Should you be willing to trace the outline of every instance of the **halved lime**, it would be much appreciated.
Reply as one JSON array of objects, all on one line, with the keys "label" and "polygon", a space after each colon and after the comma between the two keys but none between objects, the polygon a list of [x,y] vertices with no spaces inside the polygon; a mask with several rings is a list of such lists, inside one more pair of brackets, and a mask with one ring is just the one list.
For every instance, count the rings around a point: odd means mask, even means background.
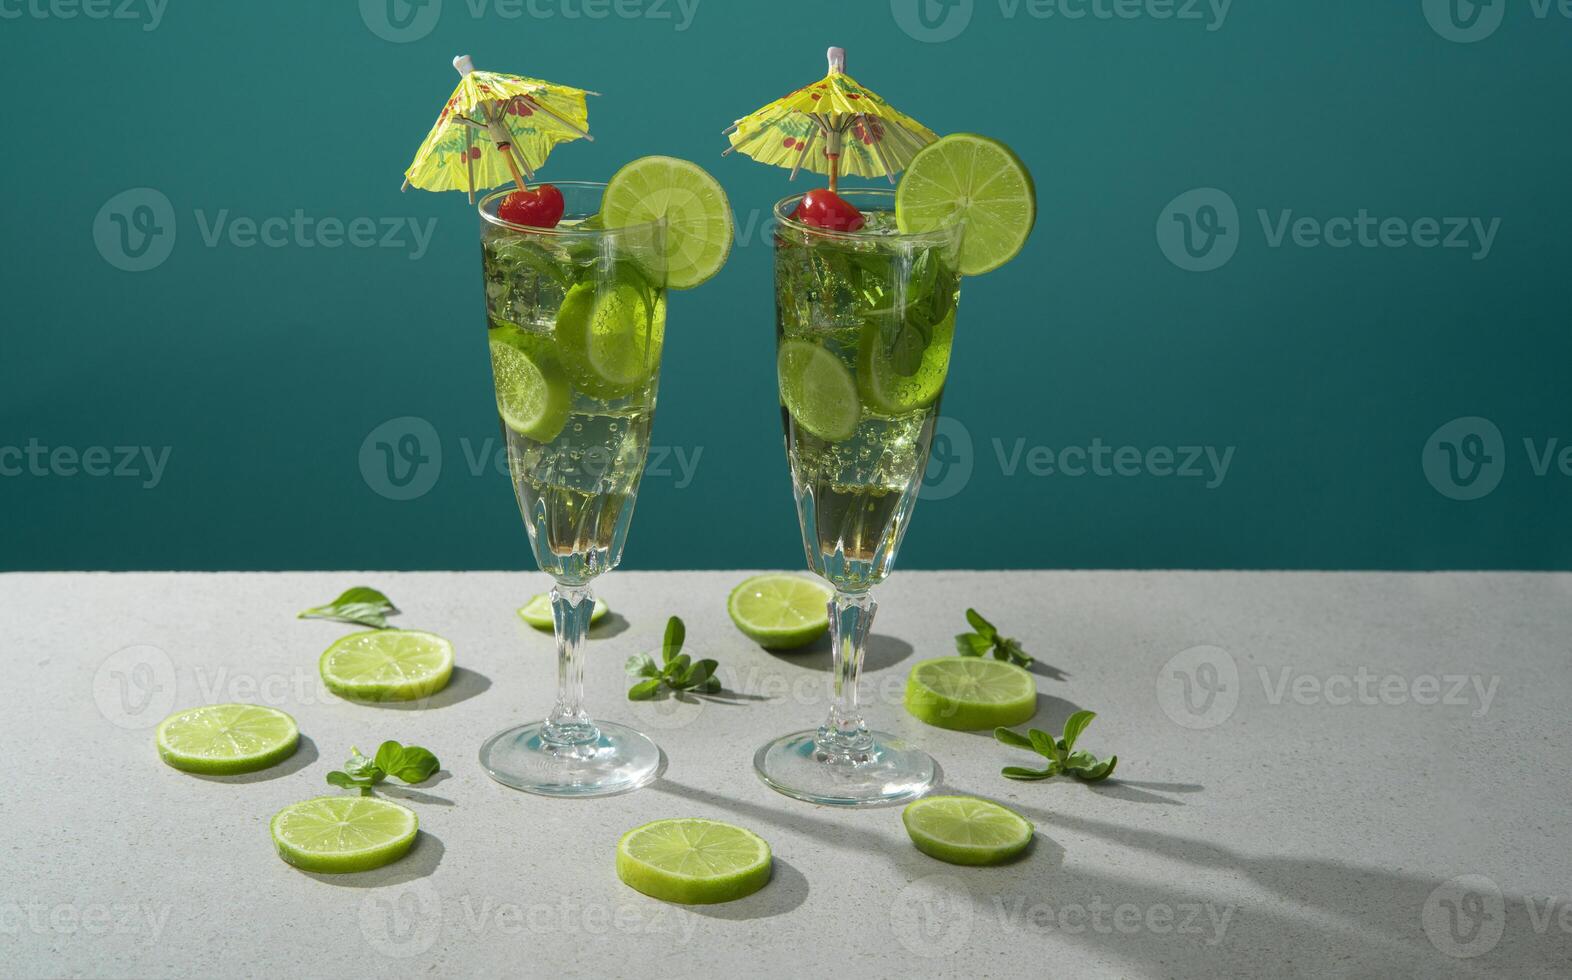
[{"label": "halved lime", "polygon": [[954,311],[934,327],[933,335],[923,353],[921,363],[914,375],[904,376],[895,371],[885,352],[879,322],[869,322],[863,330],[859,343],[857,370],[857,386],[864,403],[873,412],[888,415],[906,414],[931,405],[941,395],[946,378],[955,323]]},{"label": "halved lime", "polygon": [[814,435],[830,441],[843,441],[854,437],[861,413],[856,384],[850,371],[834,353],[810,341],[790,339],[783,342],[778,353],[778,380],[781,400],[797,423]]},{"label": "halved lime", "polygon": [[353,633],[336,640],[322,655],[319,665],[321,676],[328,689],[343,698],[361,701],[410,701],[434,694],[448,684],[454,665],[453,647],[447,640],[434,634],[412,630],[387,629]]},{"label": "halved lime", "polygon": [[284,861],[305,871],[334,874],[364,871],[384,866],[404,856],[412,846],[418,830],[418,818],[410,808],[376,797],[360,796],[325,796],[293,804],[277,812],[270,821],[270,830],[277,852]]},{"label": "halved lime", "polygon": [[1031,718],[1036,712],[1036,687],[1033,677],[1022,668],[998,660],[957,656],[926,660],[914,665],[909,675],[904,703],[912,715],[929,724],[955,730],[978,730],[1018,724]]},{"label": "halved lime", "polygon": [[740,899],[761,889],[770,879],[772,855],[768,844],[756,834],[739,827],[709,819],[687,818],[654,821],[629,831],[620,838],[617,847],[616,866],[618,877],[633,889],[660,900],[688,904],[710,904]]},{"label": "halved lime", "polygon": [[920,150],[908,166],[897,187],[895,208],[898,227],[904,234],[930,231],[958,220],[965,221],[958,266],[962,275],[980,275],[999,267],[1017,255],[1024,246],[1035,221],[1036,208],[1034,182],[1024,163],[1003,143],[973,134],[952,134]]},{"label": "halved lime", "polygon": [[987,800],[958,796],[937,796],[919,799],[904,807],[902,818],[908,833],[916,847],[923,852],[942,861],[963,865],[987,865],[1001,863],[1016,855],[1029,844],[1033,835],[1033,825],[1013,810]]},{"label": "halved lime", "polygon": [[[550,632],[555,629],[550,598],[548,594],[539,594],[531,597],[528,602],[517,610],[517,615],[532,627]],[[596,597],[591,615],[590,624],[598,622],[608,613],[609,608],[604,601]]]},{"label": "halved lime", "polygon": [[829,624],[828,603],[832,596],[831,590],[816,581],[795,575],[765,574],[746,579],[732,590],[727,600],[727,610],[734,624],[747,636],[767,649],[792,649],[812,643],[826,632]]},{"label": "halved lime", "polygon": [[675,289],[688,289],[703,283],[719,271],[729,255],[733,238],[733,219],[729,202],[720,183],[695,163],[666,156],[648,156],[630,162],[613,175],[603,194],[601,213],[608,228],[625,228],[665,218],[665,244],[664,267],[668,287]]},{"label": "halved lime", "polygon": [[291,756],[298,748],[299,732],[294,719],[285,712],[272,708],[242,704],[217,704],[176,712],[160,723],[156,730],[156,745],[162,759],[172,767],[193,773],[222,775],[252,772],[272,766]]},{"label": "halved lime", "polygon": [[583,282],[569,289],[559,310],[554,330],[560,346],[563,364],[575,386],[598,399],[624,398],[641,388],[658,367],[663,340],[666,312],[664,293],[648,286],[629,268],[612,282]]},{"label": "halved lime", "polygon": [[550,442],[561,432],[569,416],[572,396],[567,378],[548,341],[511,327],[500,327],[490,330],[490,347],[498,411],[504,423],[511,429],[540,442]]}]

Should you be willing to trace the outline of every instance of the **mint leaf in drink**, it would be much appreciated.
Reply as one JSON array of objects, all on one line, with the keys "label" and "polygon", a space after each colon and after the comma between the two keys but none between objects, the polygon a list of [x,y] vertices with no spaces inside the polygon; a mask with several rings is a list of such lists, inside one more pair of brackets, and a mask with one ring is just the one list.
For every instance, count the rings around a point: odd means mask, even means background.
[{"label": "mint leaf in drink", "polygon": [[955,639],[958,653],[963,656],[981,656],[991,650],[995,659],[1005,661],[1027,669],[1034,663],[1034,659],[1024,651],[1019,641],[1000,635],[995,626],[973,609],[969,608],[965,611],[967,620],[975,632],[957,634]]},{"label": "mint leaf in drink", "polygon": [[377,629],[389,628],[385,616],[399,612],[387,596],[377,590],[367,587],[355,587],[347,590],[328,604],[308,609],[298,614],[300,619],[321,619],[371,627]]},{"label": "mint leaf in drink", "polygon": [[1001,770],[1001,775],[1014,780],[1034,780],[1045,779],[1063,773],[1085,782],[1096,782],[1108,778],[1115,770],[1118,760],[1117,755],[1101,761],[1089,751],[1073,749],[1077,740],[1096,716],[1094,712],[1082,710],[1074,713],[1066,721],[1064,734],[1057,738],[1040,729],[1029,729],[1025,735],[1005,728],[995,728],[996,741],[1011,747],[1033,751],[1049,760],[1048,766],[1040,771],[1009,765]]}]

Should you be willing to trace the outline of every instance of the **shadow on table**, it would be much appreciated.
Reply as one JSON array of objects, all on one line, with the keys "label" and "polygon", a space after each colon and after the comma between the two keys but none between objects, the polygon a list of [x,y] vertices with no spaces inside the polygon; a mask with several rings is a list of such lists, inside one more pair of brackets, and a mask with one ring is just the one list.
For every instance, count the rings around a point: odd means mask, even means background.
[{"label": "shadow on table", "polygon": [[290,775],[314,763],[319,757],[319,752],[313,740],[307,736],[299,735],[297,749],[290,757],[278,764],[263,770],[248,773],[229,775],[207,775],[192,773],[188,774],[204,780],[222,783],[241,784],[261,782]]},{"label": "shadow on table", "polygon": [[417,789],[387,780],[378,785],[378,791],[390,799],[417,803],[425,805],[454,806],[454,802],[447,798],[425,792],[445,780],[451,778],[451,773],[444,769],[435,773],[425,781],[419,784],[424,789]]},{"label": "shadow on table", "polygon": [[789,912],[803,904],[809,893],[809,881],[796,867],[775,856],[772,862],[772,874],[769,883],[758,892],[739,900],[711,905],[691,905],[683,907],[695,914],[711,918],[738,921],[768,918]]},{"label": "shadow on table", "polygon": [[403,858],[389,865],[368,871],[344,874],[324,874],[312,872],[302,872],[306,876],[336,887],[363,889],[400,885],[414,879],[427,877],[435,871],[446,850],[441,840],[424,831],[419,831],[411,851]]},{"label": "shadow on table", "polygon": [[[895,665],[909,657],[914,651],[912,645],[903,640],[884,634],[873,634],[868,637],[864,651],[863,671],[876,671]],[[812,644],[795,650],[781,651],[765,650],[779,662],[814,670],[829,671],[833,665],[832,644],[828,633]]]},{"label": "shadow on table", "polygon": [[[613,638],[627,631],[630,627],[629,621],[619,613],[609,611],[600,621],[592,624],[589,630],[588,637],[593,640]],[[552,636],[549,632],[545,635]]]},{"label": "shadow on table", "polygon": [[436,709],[448,707],[475,697],[489,689],[492,683],[488,677],[468,668],[454,667],[449,682],[443,689],[430,697],[404,702],[353,702],[373,707],[404,711]]},{"label": "shadow on table", "polygon": [[[1430,875],[1355,865],[1325,858],[1248,855],[1213,843],[1007,802],[1037,823],[1040,849],[1052,830],[1071,831],[1246,884],[1225,898],[1206,894],[1207,884],[1170,870],[1162,881],[1099,872],[1094,854],[1023,881],[991,877],[986,869],[947,869],[950,898],[968,901],[974,913],[1022,939],[1100,948],[1123,964],[1144,963],[1152,972],[1180,976],[1286,975],[1435,976],[1491,976],[1562,975],[1572,951],[1572,933],[1545,927],[1545,903],[1447,879],[1452,866]],[[933,874],[932,866],[904,860],[914,874]],[[1186,793],[1189,784],[1151,784]],[[1098,907],[1104,912],[1095,926],[1090,914]],[[1264,892],[1266,901],[1240,896]]]}]

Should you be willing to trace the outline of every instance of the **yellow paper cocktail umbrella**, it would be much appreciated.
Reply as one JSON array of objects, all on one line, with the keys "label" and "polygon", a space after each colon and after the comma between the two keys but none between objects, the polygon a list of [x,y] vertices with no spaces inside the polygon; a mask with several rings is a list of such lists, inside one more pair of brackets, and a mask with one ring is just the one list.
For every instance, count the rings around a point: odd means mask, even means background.
[{"label": "yellow paper cocktail umbrella", "polygon": [[473,203],[475,191],[514,181],[522,191],[556,144],[582,138],[593,141],[588,131],[586,96],[597,93],[520,76],[475,70],[470,56],[462,54],[453,61],[462,78],[405,174],[405,189],[411,186],[432,191],[465,190]]},{"label": "yellow paper cocktail umbrella", "polygon": [[737,150],[762,163],[791,168],[793,180],[801,168],[828,175],[830,190],[836,190],[839,174],[885,177],[893,184],[896,175],[920,149],[937,139],[936,133],[897,110],[845,73],[845,50],[832,46],[828,51],[829,73],[821,80],[793,92],[736,121],[726,132],[731,145],[724,153]]}]

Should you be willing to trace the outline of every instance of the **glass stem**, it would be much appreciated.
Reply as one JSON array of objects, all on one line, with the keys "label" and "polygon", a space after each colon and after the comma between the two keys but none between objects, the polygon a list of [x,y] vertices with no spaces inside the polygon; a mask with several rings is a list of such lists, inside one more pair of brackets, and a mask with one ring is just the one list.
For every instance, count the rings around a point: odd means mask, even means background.
[{"label": "glass stem", "polygon": [[589,587],[559,584],[552,588],[550,595],[558,653],[558,693],[555,706],[546,721],[542,735],[543,740],[558,745],[580,745],[598,740],[599,732],[583,708],[584,664],[587,635],[594,606],[594,597]]},{"label": "glass stem", "polygon": [[862,761],[872,746],[872,740],[862,718],[858,702],[858,689],[866,642],[877,606],[870,592],[849,593],[838,590],[829,605],[833,652],[832,703],[829,716],[819,730],[816,746],[820,752],[832,756],[827,761]]}]

